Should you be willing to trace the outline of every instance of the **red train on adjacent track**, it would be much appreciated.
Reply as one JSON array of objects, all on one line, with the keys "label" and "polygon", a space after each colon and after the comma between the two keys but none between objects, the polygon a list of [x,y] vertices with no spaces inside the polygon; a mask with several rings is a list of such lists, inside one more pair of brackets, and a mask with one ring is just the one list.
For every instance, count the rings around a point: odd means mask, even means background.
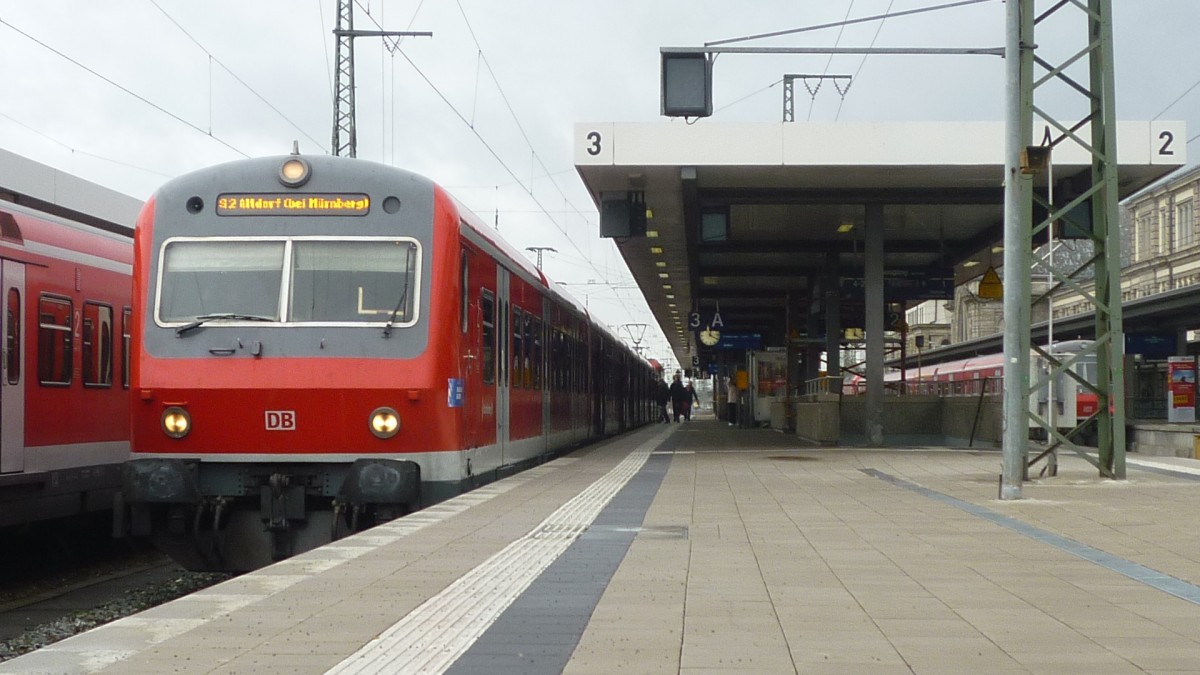
[{"label": "red train on adjacent track", "polygon": [[361,160],[295,154],[223,164],[173,180],[148,201],[138,222],[134,262],[132,459],[125,468],[123,526],[136,535],[150,535],[179,561],[194,569],[249,570],[440,500],[551,457],[556,452],[651,421],[653,370],[438,185],[406,171]]},{"label": "red train on adjacent track", "polygon": [[137,202],[8,153],[0,152],[0,295],[5,306],[0,327],[0,507],[0,527],[27,527],[43,521],[109,511],[120,483],[121,465],[129,457],[128,339],[133,234],[130,225],[67,208],[53,200],[78,188],[78,208],[102,202],[110,213],[134,213]]}]

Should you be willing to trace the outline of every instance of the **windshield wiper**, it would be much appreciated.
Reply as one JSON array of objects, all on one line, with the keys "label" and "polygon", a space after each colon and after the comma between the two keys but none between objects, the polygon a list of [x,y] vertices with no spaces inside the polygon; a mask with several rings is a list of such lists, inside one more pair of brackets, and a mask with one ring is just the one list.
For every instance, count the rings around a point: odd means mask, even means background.
[{"label": "windshield wiper", "polygon": [[400,299],[391,313],[387,322],[383,330],[383,337],[386,338],[390,337],[391,331],[395,321],[401,309],[405,307],[407,299],[407,276]]},{"label": "windshield wiper", "polygon": [[180,326],[176,330],[176,336],[181,337],[186,333],[202,326],[208,322],[214,320],[258,321],[261,322],[274,322],[275,318],[254,315],[231,313],[222,313],[197,316],[193,322]]},{"label": "windshield wiper", "polygon": [[382,334],[384,338],[389,338],[394,323],[400,311],[403,307],[407,318],[407,294],[409,286],[409,273],[410,260],[406,252],[404,282],[402,287],[400,296],[386,323]]}]

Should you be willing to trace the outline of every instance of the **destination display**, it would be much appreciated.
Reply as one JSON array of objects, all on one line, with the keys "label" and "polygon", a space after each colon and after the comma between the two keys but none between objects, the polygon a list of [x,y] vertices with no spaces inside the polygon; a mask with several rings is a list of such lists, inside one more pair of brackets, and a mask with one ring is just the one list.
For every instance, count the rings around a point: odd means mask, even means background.
[{"label": "destination display", "polygon": [[[906,270],[884,270],[884,296],[889,301],[950,300],[954,298],[954,278],[952,272],[932,274],[920,271]],[[841,298],[849,300],[859,300],[865,296],[865,279],[858,277],[841,277]]]},{"label": "destination display", "polygon": [[335,215],[360,216],[368,214],[370,209],[370,199],[366,194],[345,193],[339,194],[251,193],[230,193],[220,195],[217,200],[216,213],[220,216],[271,216],[280,215],[303,216],[326,216]]}]

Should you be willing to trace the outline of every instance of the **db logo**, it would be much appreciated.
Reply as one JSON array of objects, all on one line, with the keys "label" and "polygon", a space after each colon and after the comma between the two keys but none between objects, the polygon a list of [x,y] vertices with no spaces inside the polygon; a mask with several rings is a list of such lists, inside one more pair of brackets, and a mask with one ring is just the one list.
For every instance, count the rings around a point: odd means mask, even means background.
[{"label": "db logo", "polygon": [[296,418],[295,411],[265,411],[265,426],[266,430],[284,431],[291,431],[296,429]]}]

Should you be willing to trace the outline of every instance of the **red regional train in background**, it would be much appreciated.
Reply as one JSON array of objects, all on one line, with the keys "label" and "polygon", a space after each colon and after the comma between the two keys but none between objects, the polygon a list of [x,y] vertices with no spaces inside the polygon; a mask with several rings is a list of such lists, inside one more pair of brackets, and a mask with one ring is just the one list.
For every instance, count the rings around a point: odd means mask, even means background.
[{"label": "red regional train in background", "polygon": [[250,570],[473,488],[551,457],[557,452],[652,421],[652,368],[441,188],[419,175],[365,160],[294,154],[223,164],[170,181],[148,201],[138,221],[134,264],[132,404],[132,458],[125,468],[118,528],[154,538],[157,544],[190,569]]},{"label": "red regional train in background", "polygon": [[[887,372],[884,377],[889,393],[920,394],[942,396],[978,396],[982,394],[999,395],[1003,392],[1003,352],[976,356],[965,359]],[[1055,426],[1061,433],[1068,434],[1082,422],[1093,416],[1098,411],[1098,395],[1066,373],[1059,373],[1053,380],[1052,386],[1042,386],[1035,397],[1030,396],[1030,410],[1049,422],[1052,409]],[[1092,344],[1088,339],[1054,342],[1050,352],[1056,359],[1065,362]],[[1096,383],[1096,360],[1093,353],[1076,357],[1069,369],[1089,383]],[[1030,384],[1048,377],[1051,364],[1034,350],[1030,362]],[[864,393],[866,384],[861,375],[853,375],[845,382],[843,392],[850,395]],[[1076,436],[1085,444],[1095,445],[1094,428]],[[1031,433],[1043,441],[1045,432],[1030,419]],[[1052,396],[1056,404],[1053,408],[1048,404]]]},{"label": "red regional train in background", "polygon": [[[0,506],[0,528],[27,527],[47,521],[110,511],[121,481],[121,466],[129,458],[129,340],[132,255],[132,222],[139,202],[0,150],[0,293],[5,307],[0,327]],[[105,216],[93,216],[73,209],[99,205]],[[118,223],[118,214],[128,214],[128,223]],[[55,199],[73,203],[70,209]]]}]

